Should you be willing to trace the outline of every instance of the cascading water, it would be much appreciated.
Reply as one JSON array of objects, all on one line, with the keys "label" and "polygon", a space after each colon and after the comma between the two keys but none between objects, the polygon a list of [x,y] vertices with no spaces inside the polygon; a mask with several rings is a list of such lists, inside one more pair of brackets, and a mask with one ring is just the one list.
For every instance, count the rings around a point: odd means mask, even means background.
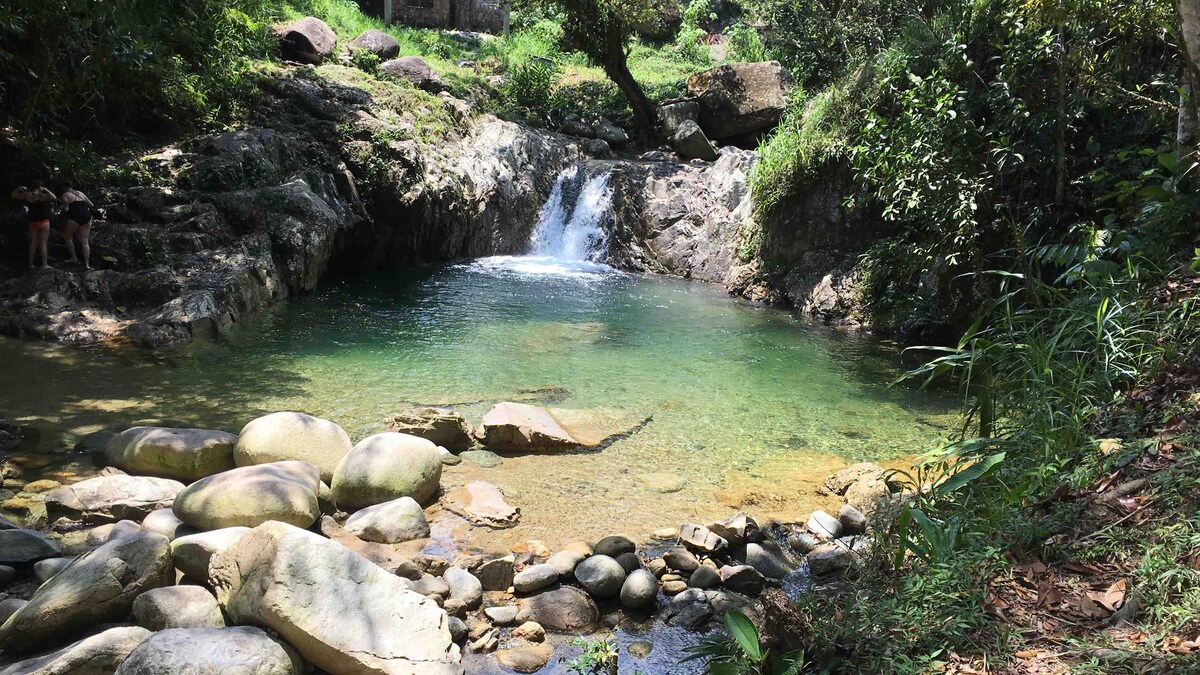
[{"label": "cascading water", "polygon": [[607,234],[603,228],[604,220],[611,207],[611,191],[608,186],[609,175],[608,171],[583,180],[578,166],[574,165],[562,171],[558,176],[547,201],[543,206],[533,235],[531,255],[577,261],[598,261],[606,254]]}]

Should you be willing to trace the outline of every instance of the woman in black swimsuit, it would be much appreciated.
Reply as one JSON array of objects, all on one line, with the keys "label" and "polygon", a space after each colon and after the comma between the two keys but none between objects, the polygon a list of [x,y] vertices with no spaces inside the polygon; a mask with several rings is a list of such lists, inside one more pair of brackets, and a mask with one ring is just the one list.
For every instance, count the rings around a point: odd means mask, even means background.
[{"label": "woman in black swimsuit", "polygon": [[34,181],[32,190],[20,186],[10,195],[13,199],[21,201],[27,209],[28,214],[27,219],[30,238],[29,256],[28,260],[30,269],[34,269],[35,252],[40,252],[42,268],[49,268],[48,261],[47,245],[49,234],[52,205],[57,199],[51,191],[43,186],[42,181]]},{"label": "woman in black swimsuit", "polygon": [[89,262],[90,256],[89,237],[92,220],[92,211],[93,205],[89,198],[80,191],[74,189],[70,182],[65,184],[61,199],[66,206],[68,219],[64,234],[70,257],[68,261],[73,263],[78,262],[76,255],[74,243],[74,237],[77,231],[80,238],[83,257],[84,269],[91,270]]}]

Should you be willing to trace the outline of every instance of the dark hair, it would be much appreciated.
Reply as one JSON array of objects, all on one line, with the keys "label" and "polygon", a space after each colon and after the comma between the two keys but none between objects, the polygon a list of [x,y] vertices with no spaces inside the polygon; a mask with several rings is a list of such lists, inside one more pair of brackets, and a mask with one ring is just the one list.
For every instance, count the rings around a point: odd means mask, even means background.
[{"label": "dark hair", "polygon": [[31,183],[32,187],[32,190],[37,190],[44,187],[44,181],[41,179],[33,179]]},{"label": "dark hair", "polygon": [[73,184],[71,180],[63,181],[62,186],[64,191],[69,191],[73,189]]}]

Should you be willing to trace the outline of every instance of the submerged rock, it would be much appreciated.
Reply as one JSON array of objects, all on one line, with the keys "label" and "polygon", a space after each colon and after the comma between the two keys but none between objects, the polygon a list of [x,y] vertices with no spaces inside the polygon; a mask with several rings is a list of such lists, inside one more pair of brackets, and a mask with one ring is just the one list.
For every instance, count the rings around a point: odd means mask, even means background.
[{"label": "submerged rock", "polygon": [[138,426],[126,430],[112,437],[107,444],[105,452],[108,463],[129,472],[189,482],[233,468],[233,447],[238,437],[224,431],[203,429]]},{"label": "submerged rock", "polygon": [[600,619],[599,611],[594,601],[583,591],[575,587],[564,586],[546,591],[518,600],[518,605],[521,609],[517,621],[535,621],[547,629],[567,632],[583,630],[596,624]]},{"label": "submerged rock", "polygon": [[496,656],[497,661],[501,666],[519,673],[534,673],[546,666],[553,654],[553,647],[548,644],[540,644],[531,646],[497,651]]},{"label": "submerged rock", "polygon": [[309,662],[328,672],[403,673],[426,675],[461,673],[458,649],[452,642],[446,614],[432,601],[408,589],[407,581],[387,572],[365,558],[317,534],[274,521],[257,527],[229,548],[215,556],[210,569],[220,603],[232,621],[263,626],[277,632]]},{"label": "submerged rock", "polygon": [[463,460],[484,468],[494,468],[500,465],[503,461],[501,457],[495,453],[487,450],[471,450],[460,453],[459,457]]},{"label": "submerged rock", "polygon": [[433,407],[422,407],[403,413],[393,414],[386,422],[388,431],[406,434],[424,438],[455,453],[468,450],[473,442],[470,423],[461,415],[449,409]]},{"label": "submerged rock", "polygon": [[322,481],[329,482],[338,464],[352,449],[351,439],[342,427],[332,421],[297,412],[276,412],[252,420],[243,427],[237,438],[232,458],[238,467],[258,465],[291,460],[306,461],[318,467]]},{"label": "submerged rock", "polygon": [[332,488],[335,501],[340,508],[354,510],[407,496],[422,504],[427,504],[436,494],[440,484],[442,464],[435,444],[423,438],[392,432],[386,432],[369,436],[358,443],[340,462],[333,476]]},{"label": "submerged rock", "polygon": [[580,445],[545,409],[522,403],[502,402],[491,409],[484,417],[476,436],[488,449],[512,451],[548,451],[568,449]]},{"label": "submerged rock", "polygon": [[520,516],[520,510],[508,504],[500,490],[494,485],[481,481],[472,481],[466,485],[453,490],[446,494],[442,501],[444,508],[465,518],[473,524],[496,528],[506,528],[516,526]]},{"label": "submerged rock", "polygon": [[268,521],[280,521],[300,527],[310,527],[321,515],[317,495],[320,483],[318,466],[308,462],[298,461],[283,461],[260,465],[240,467],[202,479],[190,485],[179,493],[172,506],[174,512],[184,523],[201,530],[212,530],[239,526],[252,527]]}]

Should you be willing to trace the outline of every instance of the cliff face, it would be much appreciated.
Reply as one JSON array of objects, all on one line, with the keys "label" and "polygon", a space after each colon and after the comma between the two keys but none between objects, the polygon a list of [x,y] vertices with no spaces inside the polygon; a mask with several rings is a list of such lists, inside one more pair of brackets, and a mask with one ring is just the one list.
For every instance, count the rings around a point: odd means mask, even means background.
[{"label": "cliff face", "polygon": [[[267,81],[255,126],[187,141],[150,154],[113,163],[113,185],[90,194],[105,213],[92,230],[93,264],[102,269],[84,274],[78,267],[32,271],[13,265],[0,276],[0,334],[78,344],[117,340],[158,347],[220,332],[234,322],[283,299],[312,291],[327,276],[384,266],[523,252],[558,173],[577,162],[581,178],[607,171],[613,196],[607,261],[624,269],[670,274],[720,284],[748,298],[788,306],[828,322],[853,323],[859,320],[853,270],[855,259],[884,229],[842,206],[847,183],[834,171],[786,213],[760,223],[755,219],[749,182],[756,153],[726,147],[717,161],[683,163],[656,151],[634,160],[588,159],[576,138],[533,129],[473,112],[463,101],[406,90],[371,91],[325,79],[294,76]],[[20,213],[8,211],[5,249],[24,252]]]},{"label": "cliff face", "polygon": [[[102,269],[84,274],[79,268],[30,271],[14,266],[0,284],[0,334],[78,344],[125,339],[146,346],[161,346],[219,332],[235,321],[284,298],[312,291],[329,272],[522,251],[557,172],[580,157],[574,138],[535,131],[488,116],[475,117],[461,100],[428,97],[420,103],[442,108],[416,117],[382,106],[365,90],[321,80],[295,77],[269,82],[259,126],[189,141],[118,165],[114,175],[133,172],[138,186],[102,188],[90,195],[106,214],[92,229],[93,263]],[[20,213],[7,213],[10,251],[21,247]],[[431,120],[441,125],[434,134],[419,128]]]}]

